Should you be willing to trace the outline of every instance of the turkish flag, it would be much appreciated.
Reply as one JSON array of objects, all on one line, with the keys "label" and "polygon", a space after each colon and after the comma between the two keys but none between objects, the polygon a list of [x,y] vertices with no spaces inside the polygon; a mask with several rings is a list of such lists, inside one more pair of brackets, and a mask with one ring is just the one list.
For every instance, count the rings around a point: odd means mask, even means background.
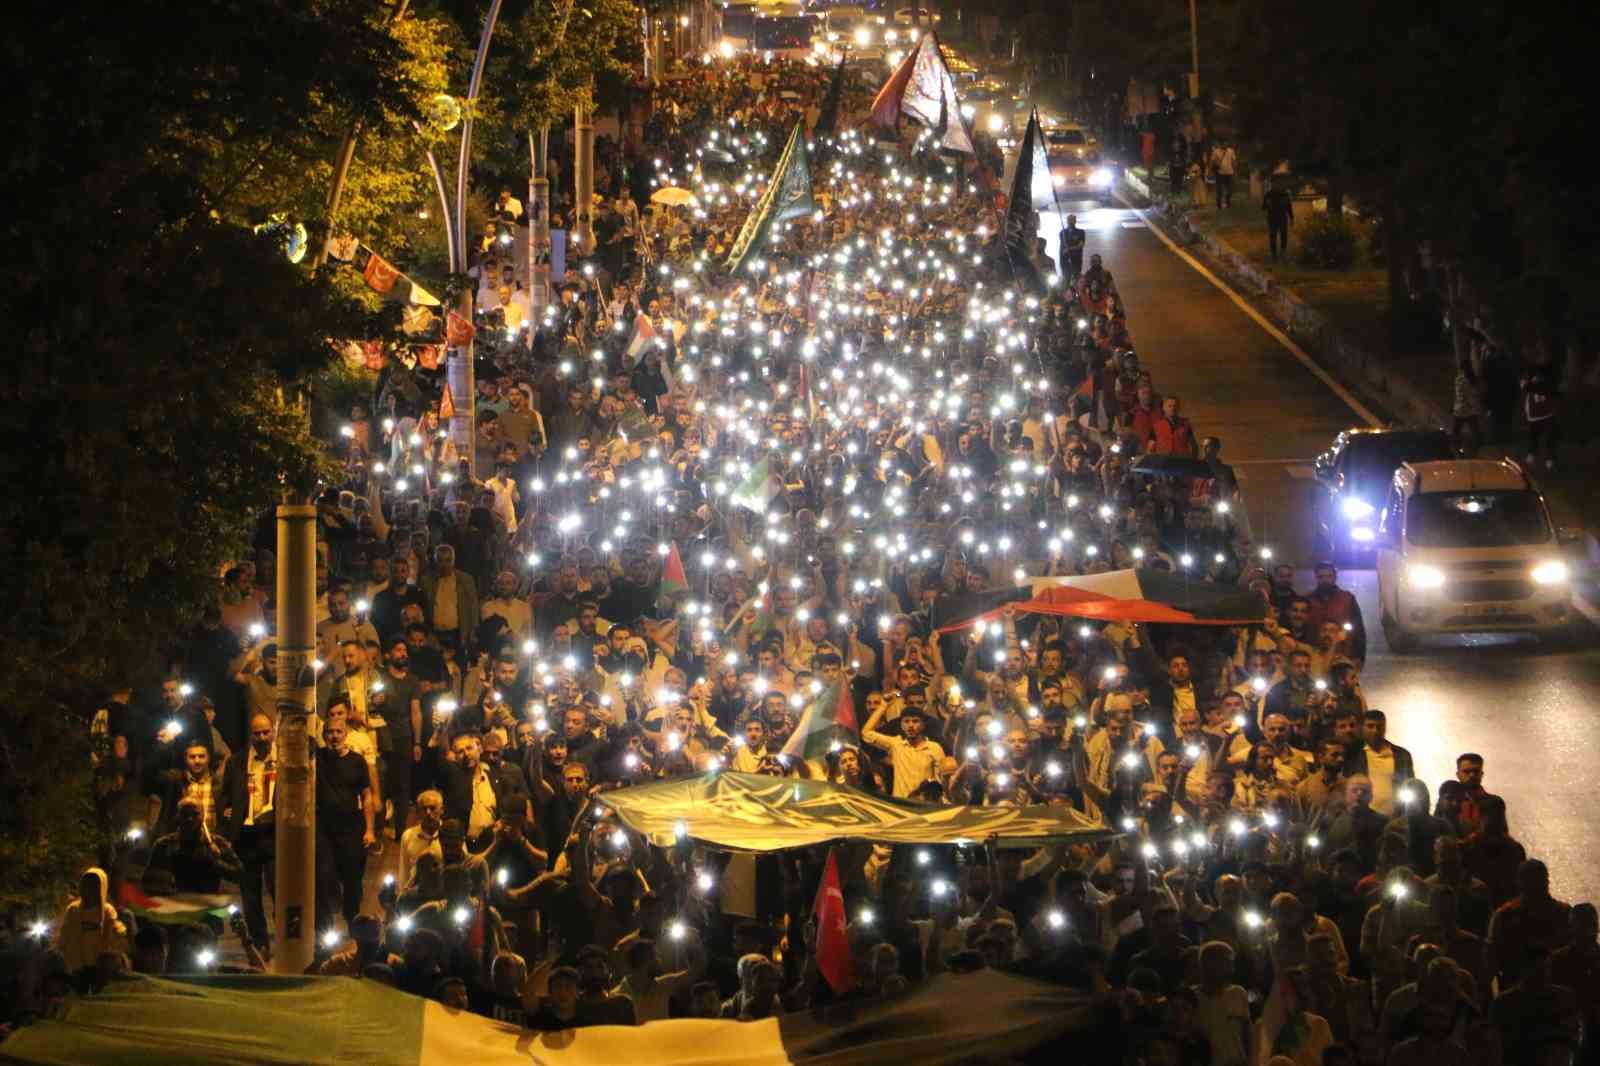
[{"label": "turkish flag", "polygon": [[395,285],[401,275],[399,270],[388,263],[376,254],[371,254],[363,273],[365,279],[370,288],[379,293],[388,293]]},{"label": "turkish flag", "polygon": [[461,347],[470,343],[475,335],[475,327],[467,318],[451,310],[447,316],[446,337],[448,344],[453,347]]},{"label": "turkish flag", "polygon": [[836,994],[844,994],[854,983],[851,949],[848,940],[845,906],[837,864],[836,850],[830,848],[814,904],[814,918],[816,925],[815,951],[818,970]]}]

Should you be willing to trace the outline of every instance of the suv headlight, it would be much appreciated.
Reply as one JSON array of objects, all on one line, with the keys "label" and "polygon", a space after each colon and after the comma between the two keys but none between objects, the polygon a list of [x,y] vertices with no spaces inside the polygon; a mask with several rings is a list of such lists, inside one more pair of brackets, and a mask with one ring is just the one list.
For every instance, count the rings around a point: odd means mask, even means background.
[{"label": "suv headlight", "polygon": [[1570,572],[1568,564],[1561,560],[1551,560],[1534,567],[1531,571],[1531,577],[1539,585],[1551,585],[1564,583],[1569,580]]},{"label": "suv headlight", "polygon": [[1411,564],[1406,570],[1408,581],[1415,587],[1421,589],[1436,589],[1442,587],[1446,580],[1446,575],[1442,570],[1436,567],[1424,564]]},{"label": "suv headlight", "polygon": [[1110,170],[1105,168],[1100,168],[1092,172],[1089,179],[1091,184],[1095,186],[1108,186],[1112,180],[1112,174]]},{"label": "suv headlight", "polygon": [[1369,517],[1374,513],[1375,509],[1370,503],[1352,496],[1342,497],[1341,510],[1344,516],[1351,521],[1355,521]]}]

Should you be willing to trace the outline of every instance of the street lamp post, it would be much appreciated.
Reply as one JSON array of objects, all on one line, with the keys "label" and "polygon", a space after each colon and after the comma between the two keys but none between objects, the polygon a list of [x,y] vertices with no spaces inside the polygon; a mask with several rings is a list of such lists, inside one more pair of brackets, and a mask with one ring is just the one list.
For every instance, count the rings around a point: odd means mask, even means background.
[{"label": "street lamp post", "polygon": [[594,139],[593,112],[591,107],[581,104],[575,109],[575,167],[574,182],[575,202],[574,223],[571,233],[572,244],[583,255],[592,252],[594,244],[593,220],[594,160]]},{"label": "street lamp post", "polygon": [[285,504],[277,508],[278,549],[276,573],[277,683],[278,734],[276,780],[272,796],[275,844],[273,967],[278,974],[302,974],[312,962],[316,946],[315,885],[315,771],[308,728],[315,701],[316,507],[305,503]]},{"label": "street lamp post", "polygon": [[1191,99],[1199,100],[1199,79],[1198,46],[1196,0],[1189,0],[1189,9],[1191,48],[1191,72],[1189,76],[1189,89]]},{"label": "street lamp post", "polygon": [[[466,208],[469,163],[475,111],[489,46],[501,7],[501,0],[493,0],[486,16],[469,83],[466,112],[463,121],[457,168],[454,235],[455,256],[459,270],[466,271],[470,265],[467,249]],[[447,381],[455,408],[450,431],[458,455],[467,460],[469,472],[476,476],[475,409],[476,393],[473,341],[469,338],[466,343],[452,348],[447,363]],[[475,290],[470,284],[465,287],[458,312],[470,323],[475,322]]]}]

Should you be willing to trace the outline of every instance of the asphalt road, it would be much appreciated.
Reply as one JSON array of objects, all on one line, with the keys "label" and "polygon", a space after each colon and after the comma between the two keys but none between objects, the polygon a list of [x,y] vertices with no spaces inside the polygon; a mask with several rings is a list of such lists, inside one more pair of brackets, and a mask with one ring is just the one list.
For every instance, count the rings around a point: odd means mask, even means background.
[{"label": "asphalt road", "polygon": [[[1356,591],[1369,624],[1369,660],[1362,681],[1371,705],[1389,712],[1391,740],[1412,750],[1420,775],[1434,788],[1454,774],[1454,757],[1473,750],[1486,756],[1486,786],[1506,799],[1513,835],[1550,866],[1555,894],[1570,901],[1600,900],[1600,866],[1588,860],[1600,849],[1600,823],[1589,807],[1600,746],[1600,651],[1559,652],[1523,636],[1487,636],[1432,639],[1411,655],[1392,654],[1378,629],[1375,579],[1371,570],[1345,571],[1341,583]],[[1310,463],[1340,429],[1364,422],[1348,403],[1197,270],[1174,253],[1131,210],[1080,205],[1079,224],[1087,230],[1087,254],[1101,253],[1126,303],[1131,335],[1159,393],[1177,395],[1199,434],[1222,437],[1224,458],[1236,466],[1257,540],[1305,570],[1315,561],[1310,515]],[[1044,230],[1057,229],[1055,218],[1045,216]]]}]

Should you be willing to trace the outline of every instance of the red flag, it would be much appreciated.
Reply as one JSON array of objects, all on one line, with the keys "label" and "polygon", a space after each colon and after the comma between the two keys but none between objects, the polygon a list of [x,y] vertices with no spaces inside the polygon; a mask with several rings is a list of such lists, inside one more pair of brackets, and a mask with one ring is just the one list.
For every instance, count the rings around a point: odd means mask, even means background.
[{"label": "red flag", "polygon": [[361,345],[364,357],[365,368],[370,371],[377,371],[382,369],[385,359],[383,342],[378,340],[364,341]]},{"label": "red flag", "polygon": [[920,48],[912,48],[881,88],[874,99],[871,109],[871,122],[886,130],[898,130],[901,102],[909,82]]},{"label": "red flag", "polygon": [[830,848],[814,904],[814,918],[816,925],[815,947],[818,970],[836,994],[844,994],[854,983],[852,957],[848,939],[845,906],[837,864],[836,850]]},{"label": "red flag", "polygon": [[376,292],[387,293],[393,288],[401,275],[400,271],[375,254],[371,254],[363,273],[367,284]]},{"label": "red flag", "polygon": [[675,542],[671,545],[669,553],[664,562],[660,583],[660,592],[665,593],[685,591],[689,588],[687,577]]},{"label": "red flag", "polygon": [[453,398],[447,382],[443,388],[439,409],[439,419],[444,420],[453,419],[455,412]]},{"label": "red flag", "polygon": [[416,353],[418,365],[424,369],[431,370],[437,369],[440,363],[441,345],[422,345],[416,349]]},{"label": "red flag", "polygon": [[446,338],[448,343],[454,347],[465,346],[471,342],[475,334],[475,327],[468,319],[454,311],[450,311],[447,317]]},{"label": "red flag", "polygon": [[859,734],[859,729],[852,695],[849,684],[841,684],[834,712],[834,724],[844,727]]}]

